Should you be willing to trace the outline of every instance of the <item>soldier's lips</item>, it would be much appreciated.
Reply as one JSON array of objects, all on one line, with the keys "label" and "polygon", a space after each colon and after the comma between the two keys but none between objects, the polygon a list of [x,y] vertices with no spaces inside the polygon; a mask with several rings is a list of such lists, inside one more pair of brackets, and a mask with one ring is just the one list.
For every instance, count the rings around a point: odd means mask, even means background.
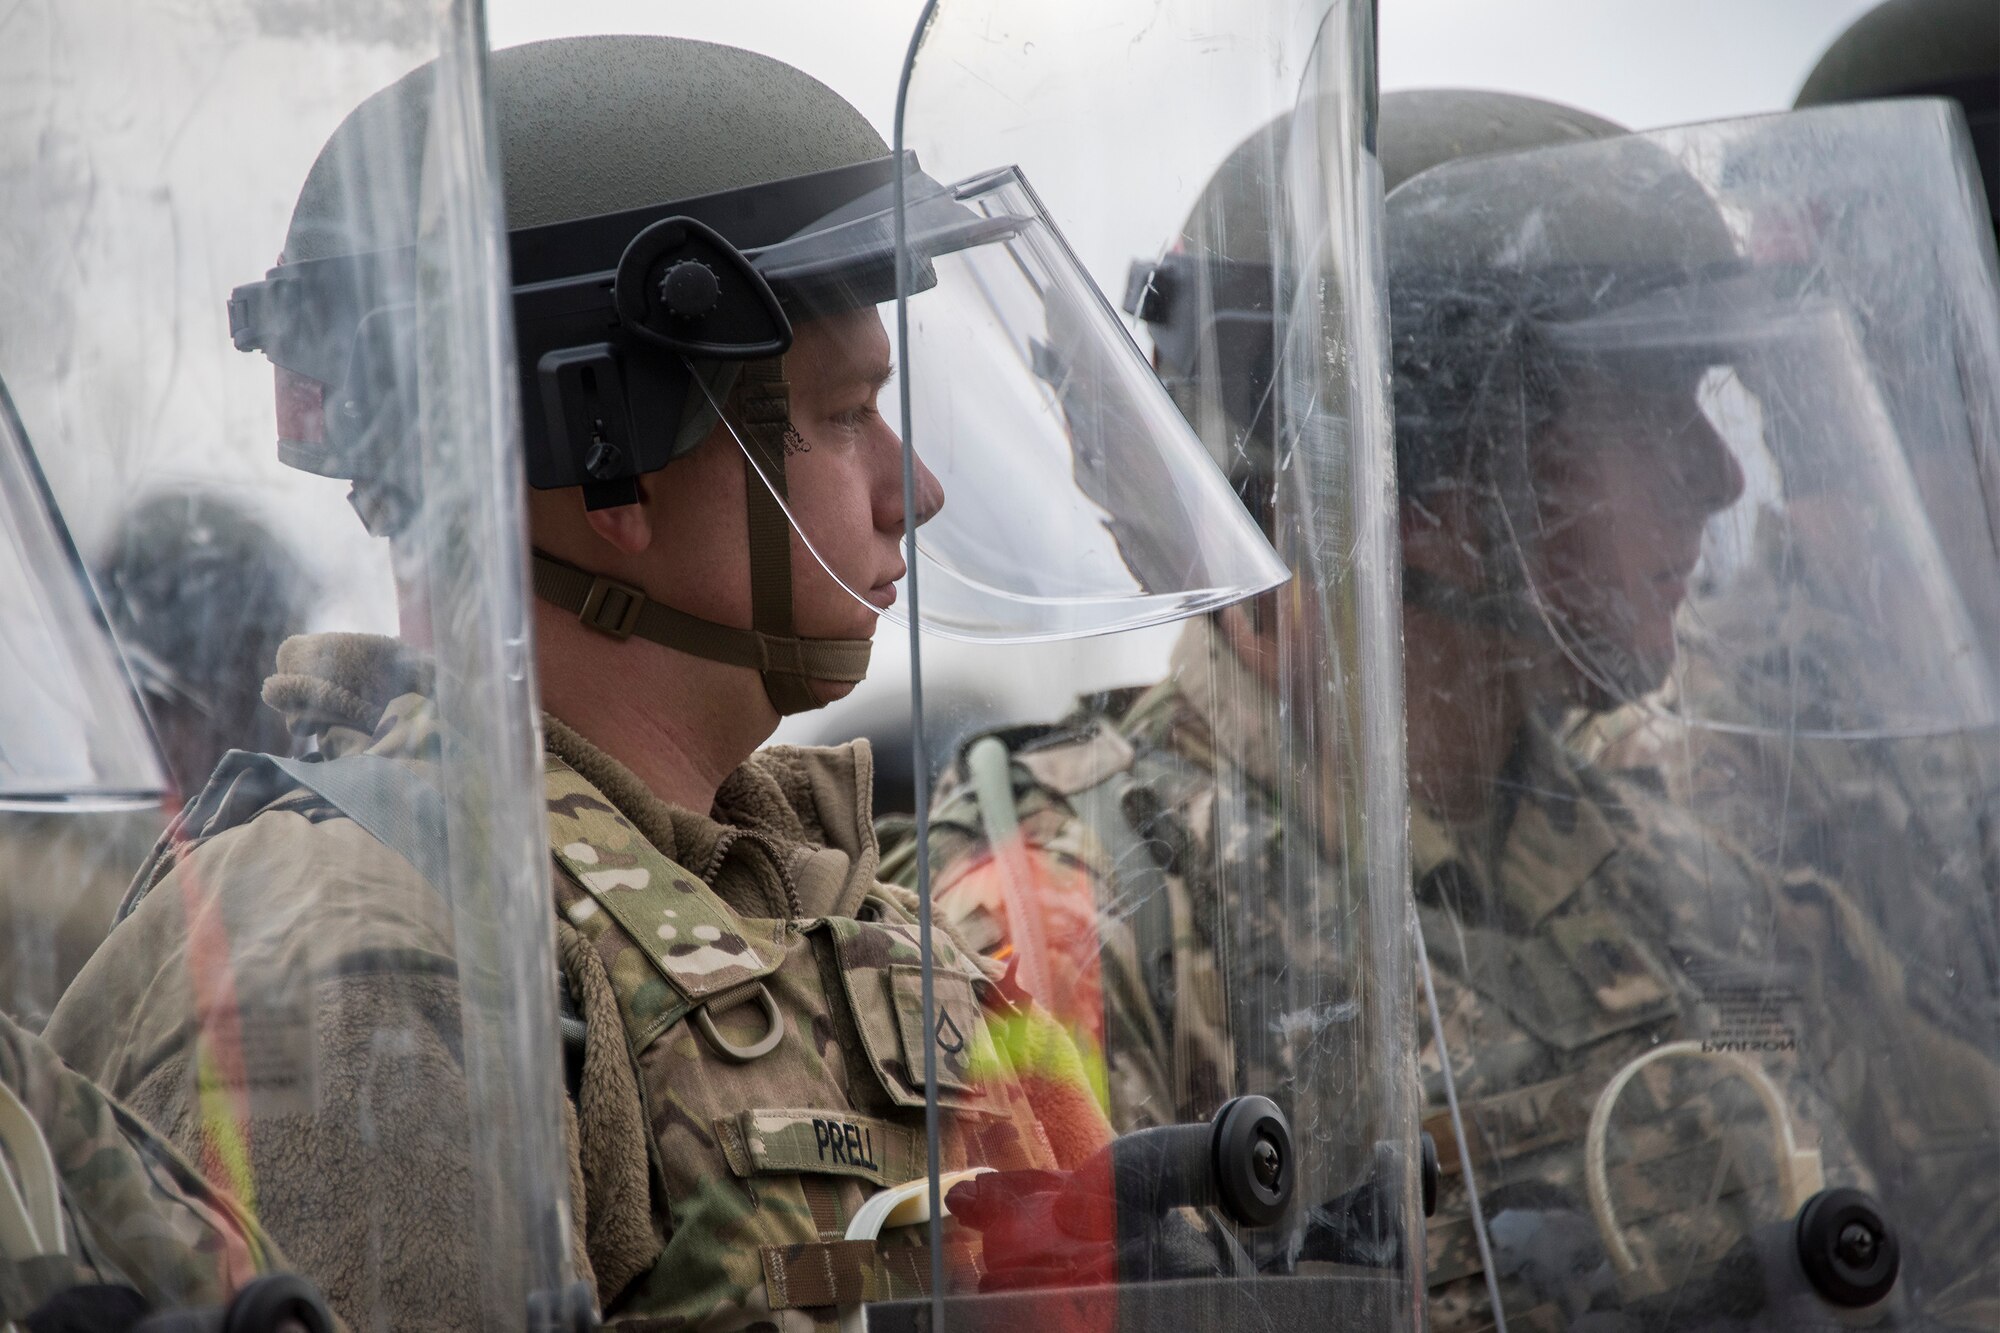
[{"label": "soldier's lips", "polygon": [[894,604],[898,595],[896,585],[893,581],[877,585],[869,591],[865,599],[879,611],[885,611]]}]

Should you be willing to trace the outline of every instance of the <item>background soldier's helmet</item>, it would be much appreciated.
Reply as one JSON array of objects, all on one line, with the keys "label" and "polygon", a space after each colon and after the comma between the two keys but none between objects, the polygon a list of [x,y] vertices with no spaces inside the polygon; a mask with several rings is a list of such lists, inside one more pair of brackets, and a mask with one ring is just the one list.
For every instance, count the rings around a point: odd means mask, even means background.
[{"label": "background soldier's helmet", "polygon": [[284,638],[307,630],[315,584],[287,545],[242,505],[221,494],[193,490],[162,493],[144,499],[126,514],[98,579],[109,618],[143,695],[178,793],[191,799],[230,748],[283,753],[290,744],[280,715],[260,702],[262,679]]},{"label": "background soldier's helmet", "polygon": [[1893,97],[1946,97],[1956,100],[1964,110],[1984,180],[1988,211],[2000,219],[2000,11],[1991,0],[1890,0],[1862,16],[1829,47],[1802,85],[1795,102],[1798,107]]},{"label": "background soldier's helmet", "polygon": [[[1384,173],[1401,188],[1391,190],[1386,226],[1399,494],[1408,503],[1453,488],[1496,524],[1489,538],[1504,540],[1497,524],[1511,516],[1517,531],[1526,531],[1530,453],[1562,408],[1577,348],[1557,349],[1547,331],[1711,280],[1739,258],[1735,241],[1707,193],[1663,150],[1633,151],[1615,183],[1595,174],[1579,178],[1559,145],[1617,136],[1617,126],[1564,107],[1496,93],[1415,93],[1384,98]],[[1422,188],[1423,172],[1460,158],[1521,148],[1510,171],[1473,207],[1431,197]],[[1485,602],[1485,614],[1513,627],[1532,629],[1517,598],[1503,595]],[[1501,560],[1492,571],[1500,586],[1521,573]],[[1425,599],[1426,579],[1406,584],[1409,599]]]},{"label": "background soldier's helmet", "polygon": [[[1281,229],[1279,192],[1272,187],[1287,152],[1291,119],[1281,116],[1237,145],[1203,190],[1170,253],[1157,264],[1135,264],[1126,308],[1146,321],[1154,342],[1156,366],[1174,399],[1253,512],[1268,518],[1274,459],[1270,389],[1276,350],[1272,330],[1274,241]],[[1381,97],[1377,127],[1377,160],[1387,192],[1430,167],[1462,158],[1610,137],[1624,132],[1621,126],[1583,111],[1530,97],[1478,90],[1427,89],[1387,93]],[[1420,479],[1414,469],[1419,451],[1405,450],[1398,430],[1398,474],[1406,492]],[[1405,399],[1398,381],[1399,424]]]}]

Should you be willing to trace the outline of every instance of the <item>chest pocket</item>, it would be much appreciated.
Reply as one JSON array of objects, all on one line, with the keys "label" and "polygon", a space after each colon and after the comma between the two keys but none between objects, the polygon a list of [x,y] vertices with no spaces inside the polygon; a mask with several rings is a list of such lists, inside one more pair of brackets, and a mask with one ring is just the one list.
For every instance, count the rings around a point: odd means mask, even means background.
[{"label": "chest pocket", "polygon": [[924,1106],[924,1065],[926,1046],[934,1048],[940,1106],[959,1112],[1000,1114],[980,1084],[1001,1070],[968,964],[942,935],[934,935],[934,1018],[927,1028],[922,1013],[922,967],[916,926],[827,917],[812,924],[808,930],[825,933],[832,943],[841,980],[868,1062],[894,1105],[908,1107]]},{"label": "chest pocket", "polygon": [[[1612,1036],[1671,1017],[1679,1008],[1665,971],[1616,913],[1598,910],[1569,913],[1546,920],[1536,934],[1523,936],[1495,929],[1457,929],[1445,913],[1433,909],[1420,909],[1427,941],[1463,941],[1466,979],[1481,995],[1502,1008],[1538,1040],[1566,1054],[1576,1052]],[[1454,965],[1462,960],[1449,956],[1441,961]]]}]

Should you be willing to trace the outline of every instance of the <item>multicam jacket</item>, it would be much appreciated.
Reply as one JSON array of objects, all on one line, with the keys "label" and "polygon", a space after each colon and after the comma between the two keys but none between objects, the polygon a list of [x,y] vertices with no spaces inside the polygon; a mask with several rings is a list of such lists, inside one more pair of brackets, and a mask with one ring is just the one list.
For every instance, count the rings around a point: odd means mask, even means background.
[{"label": "multicam jacket", "polygon": [[[929,1266],[913,1235],[879,1248],[840,1238],[862,1197],[924,1171],[921,1051],[937,1043],[947,1165],[1071,1166],[1104,1142],[1104,1121],[1075,1090],[1075,1054],[1018,1008],[946,937],[937,941],[939,1018],[928,1034],[916,1014],[918,962],[905,894],[875,882],[867,748],[765,751],[724,783],[713,818],[665,806],[616,762],[549,718],[547,773],[556,935],[569,1011],[584,1030],[571,1076],[573,1249],[611,1320],[651,1328],[814,1327],[851,1300],[920,1292]],[[138,901],[57,1008],[48,1036],[73,1063],[126,1095],[189,1152],[251,1185],[259,1216],[352,1326],[456,1330],[480,1325],[466,1082],[456,1046],[459,1006],[446,907],[412,864],[311,791],[257,792],[246,782],[196,804],[206,822],[179,830],[140,879]],[[289,641],[265,695],[328,759],[364,753],[432,775],[441,749],[426,666],[391,640],[332,634]],[[275,1026],[239,1045],[253,1111],[248,1130],[204,1112],[193,1071],[213,1067],[215,988],[194,983],[226,974],[234,1019]],[[956,1241],[951,1271],[977,1269],[976,1246]]]},{"label": "multicam jacket", "polygon": [[54,1164],[64,1232],[61,1254],[0,1259],[0,1323],[16,1325],[56,1293],[78,1285],[110,1284],[128,1287],[152,1310],[219,1308],[252,1276],[284,1266],[284,1261],[251,1217],[229,1197],[213,1189],[187,1161],[146,1124],[60,1061],[43,1041],[0,1016],[0,1081],[40,1130]]},{"label": "multicam jacket", "polygon": [[1658,786],[1787,884],[1827,878],[1839,884],[1894,964],[1847,989],[1885,997],[1870,1017],[1887,1034],[1874,1039],[1870,1070],[1854,1079],[1875,1104],[1848,1124],[1857,1152],[1877,1164],[1877,1192],[1935,1270],[1915,1283],[1955,1286],[1929,1302],[1970,1328],[2000,1326],[2000,1278],[1985,1261],[1993,1232],[1993,1191],[1966,1188],[2000,1172],[2000,1101],[1994,1100],[1989,1073],[2000,1059],[2000,803],[2000,733],[1969,715],[1960,727],[1898,734],[1898,717],[1946,721],[1935,700],[1908,700],[1898,678],[1902,654],[1861,633],[1828,599],[1783,595],[1811,590],[1813,566],[1794,558],[1784,564],[1796,582],[1780,589],[1767,574],[1745,573],[1701,617],[1703,631],[1730,644],[1725,654],[1693,654],[1675,674],[1670,702],[1630,706],[1571,730],[1564,743],[1596,765]]},{"label": "multicam jacket", "polygon": [[[996,733],[1008,747],[1019,847],[994,843],[973,782],[962,765],[947,776],[930,817],[934,909],[975,948],[1006,961],[1024,954],[1018,880],[1028,880],[1050,959],[1041,971],[1050,1009],[1076,1029],[1079,1045],[1096,1058],[1096,1079],[1113,1124],[1120,1131],[1207,1119],[1230,1096],[1261,1093],[1287,1106],[1298,1080],[1312,1070],[1331,1080],[1343,1025],[1356,1022],[1354,943],[1331,929],[1302,939],[1297,922],[1335,919],[1338,887],[1323,862],[1285,855],[1327,821],[1287,806],[1275,780],[1281,753],[1268,694],[1200,621],[1178,643],[1171,684],[1095,700],[1062,725]],[[907,882],[914,860],[904,846],[884,863]]]},{"label": "multicam jacket", "polygon": [[[1427,1127],[1438,1141],[1445,1175],[1438,1210],[1427,1226],[1432,1327],[1457,1333],[1493,1325],[1464,1184],[1468,1154],[1483,1198],[1511,1328],[1566,1328],[1594,1307],[1665,1311],[1666,1323],[1715,1317],[1745,1294],[1715,1276],[1742,1272],[1721,1261],[1757,1224],[1782,1220],[1781,1166],[1791,1165],[1794,1191],[1811,1187],[1813,1153],[1826,1184],[1876,1185],[1853,1154],[1844,1118],[1898,1119],[1907,1101],[1870,1071],[1921,1084],[1920,1065],[1967,1070],[1965,1048],[1918,1020],[1886,1027],[1869,1013],[1896,964],[1842,894],[1816,876],[1773,882],[1751,859],[1644,786],[1599,773],[1571,758],[1543,725],[1524,730],[1485,820],[1461,828],[1416,811],[1411,846],[1414,891],[1470,1151],[1452,1134],[1436,1033],[1420,1022]],[[1150,691],[1115,723],[1133,774],[1147,774],[1149,750],[1176,754],[1154,804],[1168,810],[1226,809],[1243,828],[1261,774],[1238,757],[1270,709],[1249,708],[1243,680],[1220,692],[1184,642],[1175,681]],[[932,864],[938,911],[991,953],[1014,950],[976,800],[953,788],[933,816]],[[1034,741],[1013,737],[1021,833],[1031,863],[1105,875],[1104,845],[1066,793],[1094,771],[1053,771]],[[1663,1057],[1635,1073],[1612,1107],[1604,1166],[1617,1226],[1634,1264],[1621,1275],[1589,1209],[1583,1141],[1601,1091],[1636,1057],[1678,1041],[1710,1044],[1720,1058]],[[1103,1014],[1115,1123],[1128,1123],[1117,1080],[1121,933],[1107,926]],[[1967,1083],[1930,1099],[1929,1118],[1906,1123],[1905,1138],[1941,1114],[1976,1117],[1995,1104],[1990,1069],[1969,1069]],[[1779,1162],[1772,1120],[1733,1061],[1755,1061],[1788,1107],[1799,1154]],[[1077,718],[1049,754],[1111,756],[1103,727]],[[1176,1045],[1164,1022],[1125,1039],[1169,1070]],[[1183,866],[1229,864],[1197,836]],[[1996,1234],[1970,1203],[1955,1218],[1977,1236]],[[1100,907],[1120,891],[1116,875],[1089,890]],[[1181,975],[1217,967],[1208,955],[1172,963]],[[1309,933],[1275,936],[1285,947],[1326,948]],[[1960,1308],[1985,1310],[1983,1278]],[[1217,774],[1204,785],[1189,769],[1203,761]],[[1266,836],[1279,832],[1265,798]]]}]

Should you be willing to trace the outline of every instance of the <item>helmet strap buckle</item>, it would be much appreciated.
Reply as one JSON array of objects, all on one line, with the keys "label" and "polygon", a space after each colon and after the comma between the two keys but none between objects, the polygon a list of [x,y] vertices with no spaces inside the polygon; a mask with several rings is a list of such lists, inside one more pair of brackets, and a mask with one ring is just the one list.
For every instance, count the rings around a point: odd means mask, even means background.
[{"label": "helmet strap buckle", "polygon": [[636,587],[599,575],[594,577],[584,602],[578,613],[581,622],[591,628],[619,640],[629,639],[636,627],[648,597]]}]

